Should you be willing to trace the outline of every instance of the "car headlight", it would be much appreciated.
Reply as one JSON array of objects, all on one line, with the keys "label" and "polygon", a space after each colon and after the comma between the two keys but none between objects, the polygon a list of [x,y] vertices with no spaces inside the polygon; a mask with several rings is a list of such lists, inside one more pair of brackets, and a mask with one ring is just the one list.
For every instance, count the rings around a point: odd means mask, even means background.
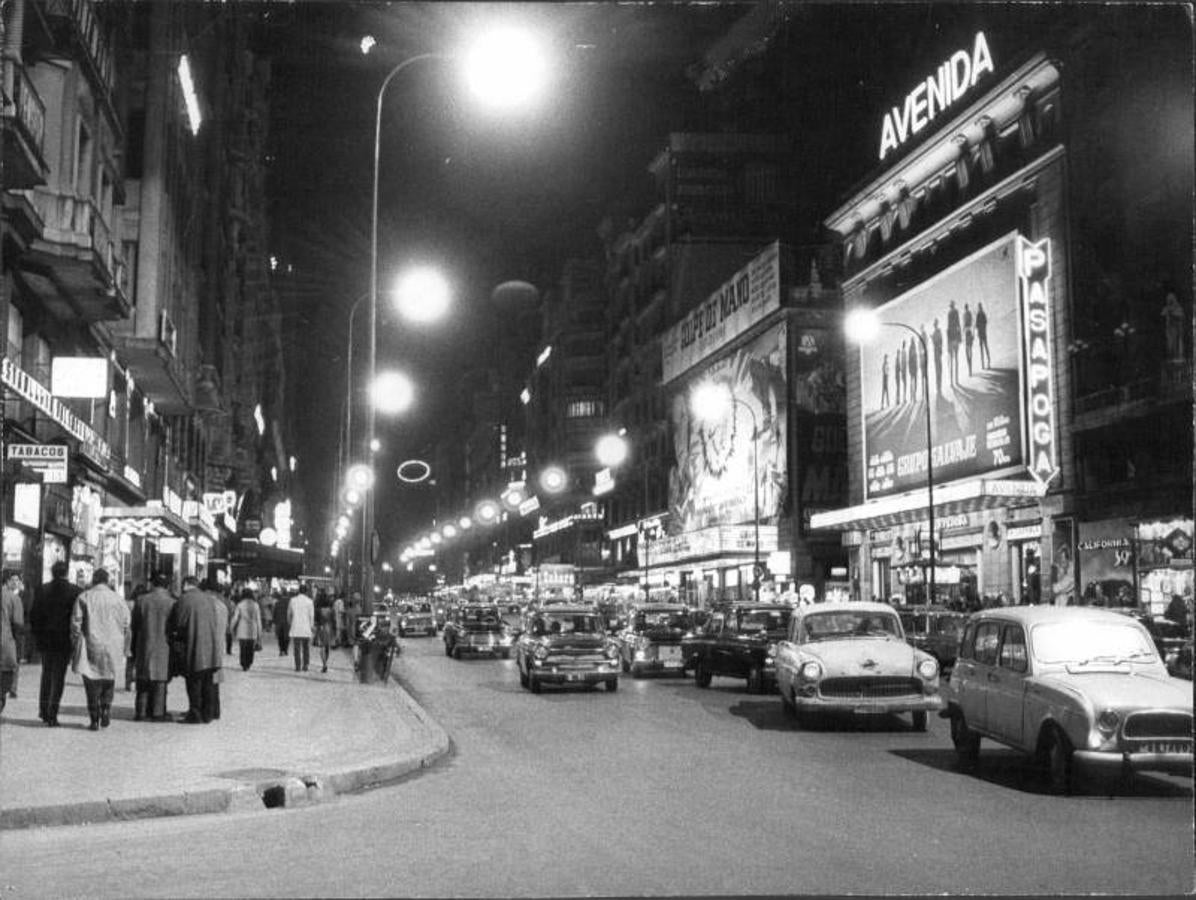
[{"label": "car headlight", "polygon": [[534,655],[537,659],[542,660],[546,659],[549,655],[549,651],[548,647],[542,644],[538,644],[534,651]]},{"label": "car headlight", "polygon": [[777,654],[777,643],[769,643],[767,650],[767,656],[770,658],[775,658]]},{"label": "car headlight", "polygon": [[801,665],[799,672],[802,678],[811,681],[818,680],[822,674],[822,666],[816,661],[809,661]]},{"label": "car headlight", "polygon": [[1110,709],[1105,709],[1099,715],[1096,720],[1096,726],[1101,733],[1106,736],[1114,734],[1117,730],[1120,724],[1120,716],[1117,711]]},{"label": "car headlight", "polygon": [[612,644],[608,644],[605,648],[605,653],[606,657],[613,660],[618,657],[619,653],[618,648]]},{"label": "car headlight", "polygon": [[917,669],[920,676],[926,680],[930,680],[936,677],[938,673],[938,663],[932,658],[922,659],[918,664]]}]

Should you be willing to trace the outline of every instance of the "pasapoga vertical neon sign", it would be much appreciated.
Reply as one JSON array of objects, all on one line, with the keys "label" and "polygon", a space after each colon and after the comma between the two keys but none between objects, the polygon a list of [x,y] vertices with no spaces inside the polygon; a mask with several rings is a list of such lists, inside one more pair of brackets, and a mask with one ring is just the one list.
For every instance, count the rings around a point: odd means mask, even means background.
[{"label": "pasapoga vertical neon sign", "polygon": [[1028,436],[1028,473],[1045,487],[1058,474],[1053,379],[1050,294],[1051,260],[1049,238],[1036,243],[1018,236],[1018,276],[1023,312],[1023,336],[1025,360],[1026,418],[1026,432]]}]

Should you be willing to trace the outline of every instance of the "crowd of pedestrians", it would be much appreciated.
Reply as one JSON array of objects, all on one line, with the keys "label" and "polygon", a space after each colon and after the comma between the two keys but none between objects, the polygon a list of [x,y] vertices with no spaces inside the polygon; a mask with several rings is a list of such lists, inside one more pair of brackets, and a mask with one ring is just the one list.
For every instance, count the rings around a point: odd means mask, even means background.
[{"label": "crowd of pedestrians", "polygon": [[68,565],[60,561],[51,566],[51,580],[28,592],[17,571],[4,571],[0,583],[0,713],[9,697],[17,697],[20,663],[38,653],[42,664],[38,716],[46,726],[57,727],[68,667],[82,678],[91,731],[109,727],[116,681],[123,676],[125,691],[135,690],[134,721],[176,722],[168,712],[167,691],[170,680],[181,676],[186,687],[187,709],[176,721],[204,725],[220,718],[220,690],[225,660],[236,647],[241,670],[248,672],[261,648],[263,632],[273,627],[281,656],[293,652],[295,672],[308,672],[313,641],[319,653],[322,672],[327,672],[330,649],[348,643],[348,617],[359,604],[358,594],[349,602],[320,590],[313,600],[309,584],[289,593],[264,592],[260,597],[250,586],[234,585],[231,591],[210,580],[202,583],[190,576],[183,578],[179,597],[171,593],[169,575],[155,572],[148,587],[140,587],[126,600],[111,587],[107,570],[95,569],[90,587],[83,589],[68,580]]}]

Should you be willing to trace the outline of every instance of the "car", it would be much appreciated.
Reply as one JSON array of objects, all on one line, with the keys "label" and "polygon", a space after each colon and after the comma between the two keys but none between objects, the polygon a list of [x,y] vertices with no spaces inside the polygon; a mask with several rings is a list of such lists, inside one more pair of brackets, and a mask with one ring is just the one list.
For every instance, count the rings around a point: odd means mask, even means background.
[{"label": "car", "polygon": [[956,664],[944,688],[952,739],[961,766],[969,770],[977,764],[982,738],[1028,753],[1046,767],[1053,791],[1069,793],[1077,770],[1114,770],[1126,779],[1138,771],[1159,771],[1191,775],[1193,762],[1193,702],[1192,683],[1170,676],[1149,632],[1138,620],[1111,611],[1087,607],[1024,606],[989,609],[973,614],[966,625]]},{"label": "car", "polygon": [[397,614],[397,627],[399,636],[403,637],[413,634],[421,634],[433,637],[437,631],[434,615],[434,611],[430,603],[422,602],[420,603],[409,603],[400,605]]},{"label": "car", "polygon": [[591,606],[554,604],[529,611],[523,624],[523,630],[516,644],[515,656],[521,685],[534,693],[540,693],[544,684],[586,686],[605,685],[607,691],[617,691],[619,674],[618,649],[614,641],[608,638],[602,616]]},{"label": "car", "polygon": [[749,693],[767,693],[775,683],[774,659],[777,643],[785,636],[793,609],[789,604],[737,602],[713,610],[705,625],[690,632],[682,638],[683,672],[693,671],[695,684],[703,688],[709,687],[714,676],[745,678]]},{"label": "car", "polygon": [[503,621],[498,605],[489,603],[466,603],[449,609],[442,635],[446,655],[459,660],[465,655],[488,655],[493,657],[510,658],[512,637]]},{"label": "car", "polygon": [[914,731],[926,731],[928,714],[945,708],[940,692],[940,666],[933,655],[912,645],[907,639],[896,610],[884,603],[840,601],[798,607],[790,623],[786,637],[778,646],[776,657],[777,687],[785,711],[796,716],[799,725],[806,725],[814,714],[832,713],[862,715],[910,714]]},{"label": "car", "polygon": [[622,671],[636,677],[648,673],[661,673],[684,674],[681,640],[694,626],[690,609],[682,604],[645,603],[631,608],[627,613],[628,625],[617,635]]},{"label": "car", "polygon": [[963,627],[967,619],[967,613],[955,611],[939,606],[916,606],[897,609],[907,641],[919,649],[926,651],[935,657],[943,673],[947,672],[954,663]]}]

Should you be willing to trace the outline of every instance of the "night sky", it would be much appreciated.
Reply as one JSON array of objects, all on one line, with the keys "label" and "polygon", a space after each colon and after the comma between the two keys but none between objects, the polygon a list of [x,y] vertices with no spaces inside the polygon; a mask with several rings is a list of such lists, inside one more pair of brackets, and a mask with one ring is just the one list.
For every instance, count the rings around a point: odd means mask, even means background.
[{"label": "night sky", "polygon": [[[496,284],[515,278],[551,289],[569,255],[600,256],[597,228],[604,216],[640,218],[653,202],[647,167],[671,130],[724,131],[731,116],[740,130],[785,131],[798,135],[800,212],[813,230],[855,186],[876,172],[881,116],[946,57],[984,29],[1001,71],[1066,17],[1117,30],[1127,15],[1142,21],[1175,12],[1175,5],[1076,4],[1069,12],[1054,4],[805,3],[793,5],[764,67],[752,71],[755,105],[725,108],[718,91],[702,93],[694,81],[704,56],[752,7],[746,3],[304,3],[268,5],[264,50],[273,57],[269,184],[271,249],[290,272],[276,283],[292,335],[288,388],[306,411],[290,432],[304,479],[313,539],[323,524],[344,401],[348,311],[368,288],[374,109],[378,87],[392,66],[412,55],[451,47],[492,19],[521,21],[544,34],[557,59],[550,101],[536,113],[502,120],[469,103],[447,60],[422,61],[401,72],[386,93],[380,179],[380,288],[407,262],[434,262],[450,275],[457,293],[450,321],[415,328],[380,313],[378,367],[400,362],[420,385],[417,407],[396,425],[379,417],[387,483],[379,495],[379,523],[386,547],[431,520],[430,492],[404,496],[404,522],[386,520],[393,496],[393,462],[429,452],[437,434],[463,414],[452,388],[467,367],[491,355],[500,314],[489,297]],[[364,360],[365,315],[357,315],[355,362]],[[367,57],[358,44],[367,33],[379,42]]]}]

